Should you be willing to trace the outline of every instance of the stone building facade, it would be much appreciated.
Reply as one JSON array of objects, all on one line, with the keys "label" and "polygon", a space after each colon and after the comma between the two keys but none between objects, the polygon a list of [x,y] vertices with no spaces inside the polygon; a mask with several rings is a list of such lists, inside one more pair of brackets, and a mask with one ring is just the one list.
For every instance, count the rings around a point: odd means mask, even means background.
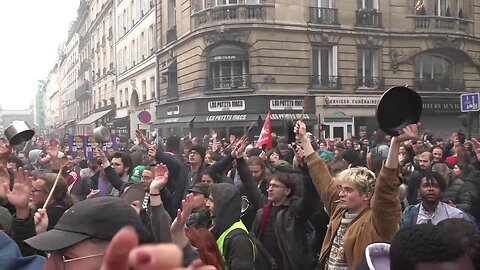
[{"label": "stone building facade", "polygon": [[[473,26],[480,20],[480,3],[470,0],[382,1],[378,0],[338,1],[329,0],[307,1],[281,0],[202,0],[182,1],[166,0],[157,2],[157,51],[159,103],[157,107],[155,127],[163,134],[193,132],[201,135],[214,128],[223,133],[242,133],[255,121],[260,126],[268,111],[275,115],[274,131],[281,132],[284,117],[297,118],[304,109],[317,135],[344,139],[364,131],[370,133],[377,128],[375,117],[376,104],[385,90],[395,85],[408,85],[422,95],[424,103],[424,113],[421,120],[425,128],[444,136],[461,127],[457,117],[461,115],[458,99],[461,93],[475,91],[480,79],[480,29]],[[325,129],[320,135],[318,128],[320,123]],[[452,124],[446,127],[445,120]]]}]

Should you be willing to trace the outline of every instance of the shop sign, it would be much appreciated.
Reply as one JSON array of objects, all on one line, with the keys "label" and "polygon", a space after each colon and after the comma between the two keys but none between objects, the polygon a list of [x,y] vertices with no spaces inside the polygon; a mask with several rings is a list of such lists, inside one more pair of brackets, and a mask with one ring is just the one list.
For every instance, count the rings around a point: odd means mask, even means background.
[{"label": "shop sign", "polygon": [[422,112],[425,113],[459,113],[461,112],[461,108],[459,103],[458,100],[450,99],[442,99],[434,100],[424,99],[422,100],[423,104]]},{"label": "shop sign", "polygon": [[209,112],[228,111],[241,111],[245,110],[245,101],[243,100],[221,100],[217,101],[212,101],[208,102],[208,110]]},{"label": "shop sign", "polygon": [[236,59],[236,56],[234,55],[220,55],[222,56],[217,56],[213,57],[213,60],[216,61],[231,61]]},{"label": "shop sign", "polygon": [[167,115],[169,116],[174,115],[178,115],[179,113],[179,106],[177,105],[173,106],[169,106],[167,109]]},{"label": "shop sign", "polygon": [[[276,114],[272,113],[271,116],[271,120],[282,120],[286,118],[299,119],[301,118],[301,114],[287,114],[289,113],[281,114]],[[308,114],[304,114],[303,118],[306,119],[310,119],[310,116]]]},{"label": "shop sign", "polygon": [[333,97],[328,96],[323,99],[325,100],[324,101],[326,106],[375,106],[379,103],[380,97],[341,97],[337,96]]},{"label": "shop sign", "polygon": [[274,99],[270,100],[270,109],[273,110],[302,110],[303,106],[303,100],[301,99],[295,100],[297,99]]},{"label": "shop sign", "polygon": [[227,121],[244,121],[247,119],[247,115],[246,114],[242,114],[240,115],[217,115],[207,116],[206,118],[206,122],[210,122]]},{"label": "shop sign", "polygon": [[164,120],[164,123],[174,123],[178,122],[179,118],[178,117],[176,118],[169,118]]}]

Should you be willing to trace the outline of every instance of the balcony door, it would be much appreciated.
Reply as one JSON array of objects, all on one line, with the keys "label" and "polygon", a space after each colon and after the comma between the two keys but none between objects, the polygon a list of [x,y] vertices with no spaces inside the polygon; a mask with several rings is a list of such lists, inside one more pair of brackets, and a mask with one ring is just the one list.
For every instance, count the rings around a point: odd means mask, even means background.
[{"label": "balcony door", "polygon": [[358,9],[361,10],[372,10],[374,9],[378,10],[379,9],[378,0],[358,0]]},{"label": "balcony door", "polygon": [[315,0],[317,5],[317,7],[324,8],[332,8],[332,1],[328,0]]},{"label": "balcony door", "polygon": [[313,82],[314,86],[317,85],[323,88],[338,88],[337,82],[338,78],[337,74],[338,70],[337,65],[337,46],[330,46],[328,47],[314,47],[313,50],[312,61],[313,59]]},{"label": "balcony door", "polygon": [[358,49],[358,57],[357,61],[358,69],[358,86],[365,88],[370,88],[378,86],[378,82],[377,82],[379,75],[379,64],[378,49]]}]

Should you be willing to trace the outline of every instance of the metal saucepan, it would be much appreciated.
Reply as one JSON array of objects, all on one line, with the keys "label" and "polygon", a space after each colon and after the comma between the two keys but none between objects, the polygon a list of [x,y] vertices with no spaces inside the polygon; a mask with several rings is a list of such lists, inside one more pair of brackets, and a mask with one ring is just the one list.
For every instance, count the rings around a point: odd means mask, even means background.
[{"label": "metal saucepan", "polygon": [[35,133],[25,121],[17,121],[17,120],[12,122],[6,129],[4,133],[6,138],[8,139],[11,145],[18,145],[24,142],[29,141],[33,137]]},{"label": "metal saucepan", "polygon": [[415,124],[419,122],[422,111],[423,104],[420,95],[410,88],[403,86],[396,86],[387,90],[382,96],[376,110],[376,117],[380,128],[387,134],[397,137],[402,129],[410,124]]},{"label": "metal saucepan", "polygon": [[96,127],[93,131],[93,136],[96,142],[102,144],[110,141],[111,139],[111,135],[110,131],[107,127],[103,126],[98,126],[100,127]]}]

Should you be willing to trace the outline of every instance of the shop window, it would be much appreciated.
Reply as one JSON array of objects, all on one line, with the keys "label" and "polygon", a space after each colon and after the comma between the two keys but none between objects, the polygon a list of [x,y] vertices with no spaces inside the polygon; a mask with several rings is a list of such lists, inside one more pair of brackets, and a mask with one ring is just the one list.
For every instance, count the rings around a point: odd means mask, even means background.
[{"label": "shop window", "polygon": [[326,47],[314,47],[312,50],[312,66],[313,74],[311,80],[311,88],[333,89],[337,89],[339,85],[339,79],[337,75],[338,71],[337,64],[337,46],[330,46]]}]

